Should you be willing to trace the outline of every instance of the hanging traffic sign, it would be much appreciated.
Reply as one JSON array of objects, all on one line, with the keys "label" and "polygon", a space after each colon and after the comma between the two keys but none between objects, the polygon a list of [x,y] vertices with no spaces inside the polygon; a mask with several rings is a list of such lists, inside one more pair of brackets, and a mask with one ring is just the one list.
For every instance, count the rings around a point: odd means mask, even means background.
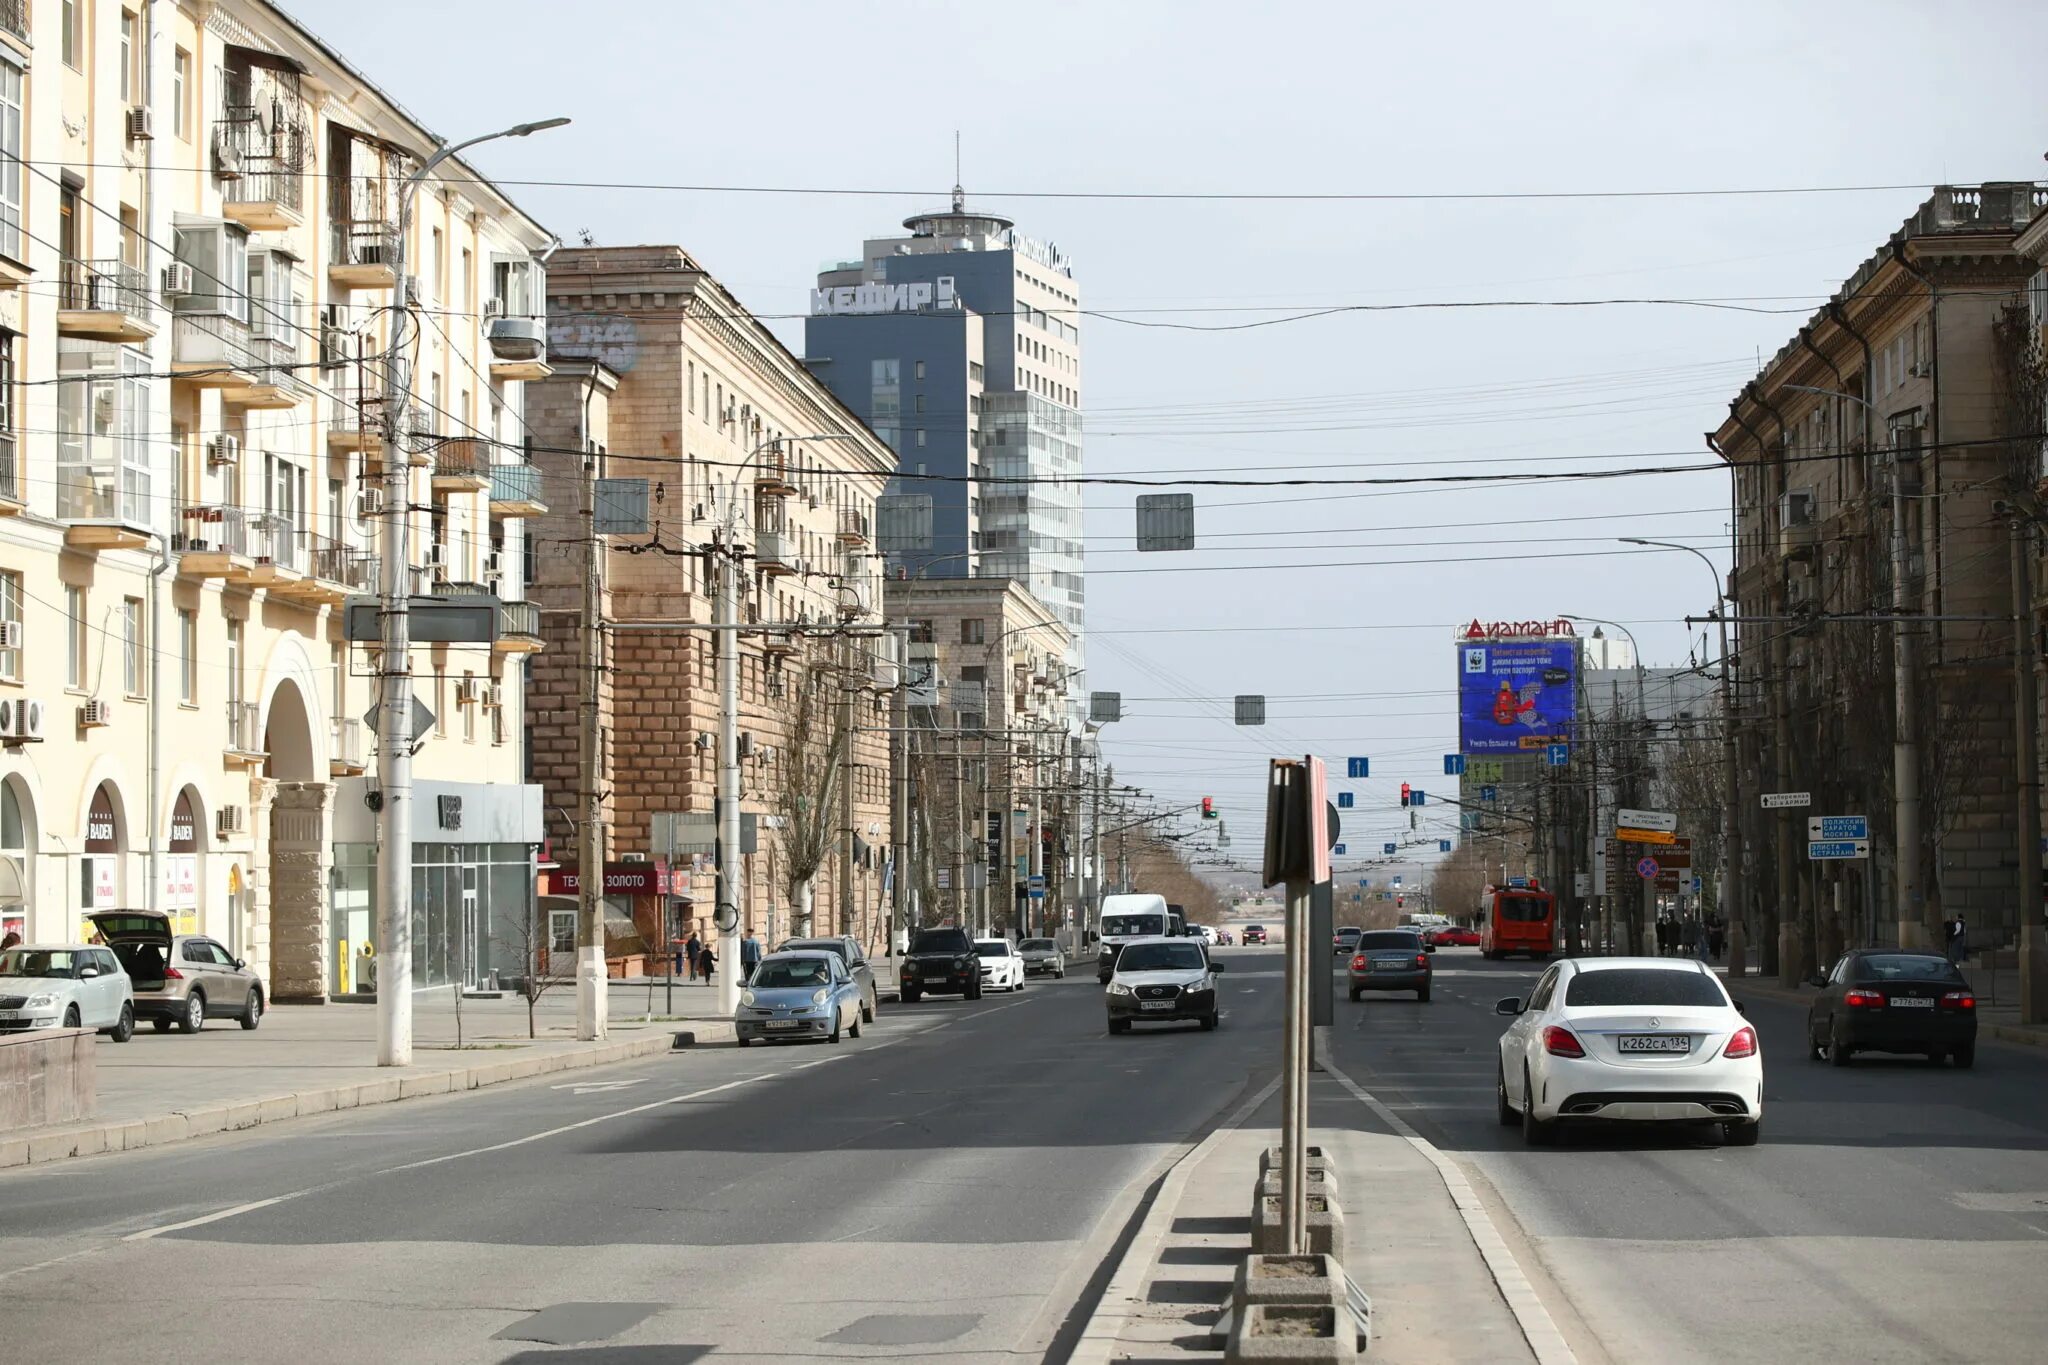
[{"label": "hanging traffic sign", "polygon": [[1420,806],[1426,804],[1426,794],[1422,789],[1413,789],[1409,804],[1412,806]]},{"label": "hanging traffic sign", "polygon": [[1347,761],[1347,777],[1352,778],[1365,778],[1369,776],[1369,759],[1365,757],[1349,757]]},{"label": "hanging traffic sign", "polygon": [[1399,888],[1403,883],[1403,877],[1399,875],[1392,876],[1392,885]]},{"label": "hanging traffic sign", "polygon": [[1342,809],[1354,808],[1355,802],[1354,794],[1350,792],[1339,792],[1336,798],[1338,807]]},{"label": "hanging traffic sign", "polygon": [[1369,878],[1360,878],[1358,882],[1359,887],[1364,888],[1369,888],[1371,883]]},{"label": "hanging traffic sign", "polygon": [[1480,799],[1485,802],[1493,802],[1498,800],[1498,787],[1491,785],[1485,785],[1480,788]]},{"label": "hanging traffic sign", "polygon": [[1439,853],[1448,853],[1452,851],[1452,845],[1451,841],[1447,839],[1439,840]]},{"label": "hanging traffic sign", "polygon": [[1344,856],[1347,850],[1346,845],[1342,843],[1338,843],[1332,848],[1332,853],[1337,856]]},{"label": "hanging traffic sign", "polygon": [[1672,832],[1676,830],[1676,813],[1622,808],[1616,811],[1616,825],[1633,829]]},{"label": "hanging traffic sign", "polygon": [[1569,745],[1562,743],[1554,743],[1546,746],[1546,762],[1548,766],[1558,767],[1569,766]]},{"label": "hanging traffic sign", "polygon": [[1869,838],[1868,818],[1863,816],[1824,816],[1807,818],[1808,839],[1812,841],[1856,840]]},{"label": "hanging traffic sign", "polygon": [[1761,793],[1761,804],[1763,809],[1790,809],[1805,808],[1811,805],[1811,794],[1806,792]]},{"label": "hanging traffic sign", "polygon": [[1834,841],[1809,841],[1809,859],[1814,860],[1830,860],[1861,859],[1869,857],[1869,844],[1867,840],[1838,840]]},{"label": "hanging traffic sign", "polygon": [[1636,869],[1638,876],[1646,880],[1655,879],[1660,869],[1657,860],[1653,857],[1646,856],[1636,863]]},{"label": "hanging traffic sign", "polygon": [[1393,856],[1397,850],[1396,844],[1390,842],[1383,845],[1383,854],[1386,856]]},{"label": "hanging traffic sign", "polygon": [[1462,754],[1446,754],[1443,760],[1445,776],[1458,776],[1463,774],[1465,770],[1465,760]]},{"label": "hanging traffic sign", "polygon": [[1625,826],[1621,826],[1616,829],[1615,836],[1619,841],[1663,846],[1676,844],[1678,836],[1668,831],[1636,828]]}]

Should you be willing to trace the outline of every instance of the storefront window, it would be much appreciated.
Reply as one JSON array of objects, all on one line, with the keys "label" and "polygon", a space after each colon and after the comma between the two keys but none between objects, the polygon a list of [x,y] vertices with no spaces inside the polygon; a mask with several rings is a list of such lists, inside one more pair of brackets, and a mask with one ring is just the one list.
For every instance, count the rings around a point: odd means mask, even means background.
[{"label": "storefront window", "polygon": [[0,858],[6,859],[12,866],[0,867],[0,937],[13,932],[27,937],[25,899],[31,876],[25,825],[15,789],[11,783],[0,782]]}]

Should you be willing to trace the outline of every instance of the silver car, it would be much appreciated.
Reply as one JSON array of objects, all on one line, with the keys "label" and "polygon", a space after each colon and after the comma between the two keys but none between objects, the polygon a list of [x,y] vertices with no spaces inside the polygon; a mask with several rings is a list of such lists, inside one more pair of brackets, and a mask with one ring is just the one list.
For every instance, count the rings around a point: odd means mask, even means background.
[{"label": "silver car", "polygon": [[864,1022],[874,1022],[878,1005],[878,986],[872,969],[858,941],[849,935],[792,939],[780,945],[779,952],[806,951],[826,951],[835,954],[860,988],[860,1010]]},{"label": "silver car", "polygon": [[147,910],[97,911],[90,918],[131,979],[136,1017],[150,1019],[157,1032],[168,1032],[174,1025],[186,1034],[198,1032],[208,1017],[235,1017],[245,1031],[258,1028],[267,1003],[262,980],[218,942],[203,935],[176,935],[166,912]]},{"label": "silver car", "polygon": [[1064,978],[1066,965],[1063,951],[1055,940],[1050,938],[1031,938],[1019,942],[1018,949],[1027,975],[1047,975],[1057,978]]},{"label": "silver car", "polygon": [[734,1018],[737,1042],[744,1048],[756,1040],[822,1039],[837,1044],[844,1033],[860,1037],[862,1008],[860,987],[837,955],[824,949],[778,952],[763,958],[745,984]]},{"label": "silver car", "polygon": [[111,950],[95,945],[19,945],[0,953],[0,1032],[20,1032],[37,1029],[90,1028],[106,1033],[113,1041],[125,1043],[132,1037],[135,1017],[130,982]]}]

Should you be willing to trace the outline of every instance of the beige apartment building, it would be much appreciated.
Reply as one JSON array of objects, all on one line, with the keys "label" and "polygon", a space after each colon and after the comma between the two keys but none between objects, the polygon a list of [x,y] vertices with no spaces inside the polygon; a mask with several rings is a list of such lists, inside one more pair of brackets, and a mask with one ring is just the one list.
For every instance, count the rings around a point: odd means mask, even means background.
[{"label": "beige apartment building", "polygon": [[[1800,975],[1850,943],[1938,944],[1941,920],[1961,912],[1978,947],[2010,942],[2020,922],[2016,867],[2020,849],[2013,736],[2009,501],[2038,477],[2040,409],[2018,416],[2008,391],[2028,278],[2038,269],[2015,240],[2041,241],[2048,188],[2022,182],[1939,188],[1746,385],[1710,441],[1735,469],[1736,564],[1731,593],[1741,623],[1737,708],[1751,933],[1764,935],[1765,969]],[[1820,813],[1868,816],[1870,858],[1822,863],[1807,858],[1805,817]],[[1919,796],[1902,814],[1894,742],[1911,741]],[[1811,792],[1811,809],[1764,813],[1754,790]],[[2023,436],[2029,468],[2015,470],[2014,439]],[[1913,701],[1899,712],[1901,673]],[[1901,825],[1918,834],[1901,850]]]},{"label": "beige apartment building", "polygon": [[[887,939],[882,877],[891,842],[890,731],[895,673],[882,633],[880,561],[873,540],[873,510],[896,456],[690,255],[675,245],[564,249],[551,257],[548,282],[553,378],[529,389],[528,413],[547,511],[533,522],[532,588],[549,648],[532,662],[531,779],[544,787],[550,845],[567,859],[577,846],[568,816],[577,798],[578,629],[585,618],[580,478],[625,481],[646,507],[639,529],[607,535],[600,566],[606,650],[601,682],[602,790],[613,861],[644,858],[666,864],[668,895],[617,897],[608,905],[608,954],[623,961],[691,928],[709,931],[716,887],[708,858],[720,715],[712,633],[713,582],[706,553],[716,540],[740,549],[743,622],[772,628],[738,637],[743,812],[755,823],[754,847],[743,855],[744,923],[772,941],[788,935],[808,895],[814,933],[851,933],[878,950]],[[808,858],[800,793],[814,792],[841,732],[848,746]],[[548,900],[550,924],[563,944],[574,922],[569,901]]]},{"label": "beige apartment building", "polygon": [[343,639],[343,602],[377,585],[378,478],[388,458],[407,462],[415,590],[468,583],[502,598],[497,645],[416,649],[417,693],[437,717],[417,754],[416,982],[478,980],[497,954],[495,925],[530,908],[538,794],[520,786],[521,661],[541,640],[521,587],[522,519],[540,510],[533,471],[517,463],[526,382],[546,375],[540,258],[549,234],[458,161],[419,192],[405,258],[417,308],[403,324],[416,379],[397,452],[382,440],[381,367],[398,267],[398,186],[441,141],[318,39],[259,0],[8,0],[0,5],[0,151],[17,160],[0,179],[0,690],[0,925],[36,940],[77,940],[92,909],[156,906],[259,968],[275,1000],[322,1000],[370,985],[373,747],[361,719],[375,699],[373,654]]},{"label": "beige apartment building", "polygon": [[[991,933],[1019,925],[1049,933],[1080,890],[1067,872],[1080,851],[1083,805],[1078,792],[1075,739],[1068,722],[1076,674],[1069,668],[1074,636],[1057,615],[1018,579],[981,577],[944,579],[900,578],[885,583],[887,617],[908,630],[906,680],[914,822],[910,835],[912,891],[926,922],[944,918]],[[1042,841],[1038,869],[1045,882],[1042,898],[1028,895],[1033,833]]]}]

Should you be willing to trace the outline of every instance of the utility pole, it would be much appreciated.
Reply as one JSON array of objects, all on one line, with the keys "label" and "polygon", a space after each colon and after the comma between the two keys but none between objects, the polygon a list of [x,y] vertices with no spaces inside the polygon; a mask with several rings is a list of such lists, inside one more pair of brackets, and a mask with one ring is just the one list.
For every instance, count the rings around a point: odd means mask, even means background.
[{"label": "utility pole", "polygon": [[[1897,620],[1894,651],[1895,721],[1894,769],[1897,943],[1902,950],[1931,947],[1931,938],[1922,922],[1920,772],[1915,729],[1918,723],[1916,684],[1918,633],[1909,619],[1914,611],[1909,574],[1910,562],[1906,521],[1909,498],[1907,464],[1917,470],[1917,448],[1900,447],[1899,436],[1911,435],[1917,444],[1917,432],[1894,432],[1892,446],[1892,521],[1891,552],[1893,610]],[[1916,476],[1910,493],[1919,493]]]},{"label": "utility pole", "polygon": [[[1043,770],[1037,737],[1034,733],[1031,743],[1030,803],[1028,864],[1032,889],[1043,887],[1043,857],[1042,798]],[[1026,912],[1022,922],[1029,927],[1032,916],[1032,899],[1027,893]],[[1037,909],[1041,928],[1044,914],[1044,900],[1039,899]]]},{"label": "utility pole", "polygon": [[910,747],[907,700],[908,628],[892,630],[890,638],[897,666],[891,708],[892,783],[891,830],[893,847],[888,956],[895,957],[899,938],[910,922],[905,912],[907,890],[911,881],[909,811]]},{"label": "utility pole", "polygon": [[580,635],[578,758],[579,772],[579,884],[577,930],[577,1037],[587,1041],[603,1039],[608,1032],[608,991],[603,932],[603,899],[606,846],[601,787],[603,635],[602,628],[602,558],[595,511],[597,459],[586,438],[578,484],[579,518],[583,533],[583,608]]},{"label": "utility pole", "polygon": [[974,929],[967,890],[969,863],[965,822],[965,776],[964,735],[958,724],[956,711],[955,727],[952,733],[954,756],[954,832],[952,869],[953,893],[951,899],[957,924],[972,934]]},{"label": "utility pole", "polygon": [[838,700],[837,723],[845,745],[839,785],[841,838],[838,886],[839,934],[858,933],[853,913],[855,880],[854,853],[856,838],[853,790],[859,767],[856,763],[853,698],[858,688],[858,671],[852,666],[852,658],[862,648],[852,639],[841,639],[838,652],[843,668]]},{"label": "utility pole", "polygon": [[[713,544],[712,563],[718,579],[714,602],[715,668],[720,708],[716,802],[716,903],[714,925],[718,932],[717,960],[727,969],[716,974],[719,1014],[729,1017],[738,1006],[740,987],[738,964],[738,928],[743,901],[741,792],[738,747],[738,656],[739,580],[742,564],[729,516],[723,533]],[[731,497],[738,497],[739,471]]]},{"label": "utility pole", "polygon": [[2032,604],[2033,528],[2031,522],[2017,516],[2011,523],[2011,570],[2013,597],[2013,641],[2016,709],[2015,742],[2019,817],[2018,866],[2020,1008],[2022,1023],[2048,1022],[2048,955],[2042,915],[2042,818],[2036,730],[2039,714]]}]

